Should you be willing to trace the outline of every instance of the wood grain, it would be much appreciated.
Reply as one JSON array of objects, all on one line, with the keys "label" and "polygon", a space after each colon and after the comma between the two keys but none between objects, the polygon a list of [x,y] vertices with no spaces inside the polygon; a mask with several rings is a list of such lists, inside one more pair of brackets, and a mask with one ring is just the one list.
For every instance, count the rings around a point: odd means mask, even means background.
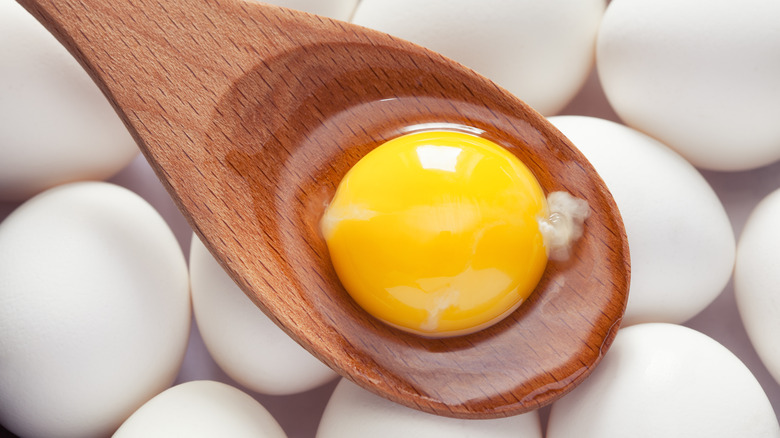
[{"label": "wood grain", "polygon": [[[19,0],[79,59],[111,101],[172,196],[216,258],[254,302],[298,342],[338,372],[379,395],[420,410],[453,417],[486,418],[519,414],[552,402],[584,379],[600,361],[618,330],[626,302],[629,277],[628,247],[620,215],[608,190],[586,159],[546,120],[522,102],[475,73],[439,55],[382,34],[324,18],[242,0]],[[473,335],[432,341],[386,327],[356,306],[339,284],[317,225],[324,207],[349,167],[382,141],[408,131],[442,123],[465,125],[514,152],[535,174],[546,191],[564,190],[588,201],[593,211],[571,261],[550,263],[539,286],[524,305],[503,322]]]}]

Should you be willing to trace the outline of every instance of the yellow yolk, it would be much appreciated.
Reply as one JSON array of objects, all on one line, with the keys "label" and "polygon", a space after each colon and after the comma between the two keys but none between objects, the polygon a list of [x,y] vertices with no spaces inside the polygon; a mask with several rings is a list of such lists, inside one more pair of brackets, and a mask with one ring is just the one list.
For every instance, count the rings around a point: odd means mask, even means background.
[{"label": "yellow yolk", "polygon": [[347,173],[322,218],[321,226],[335,270],[345,289],[361,307],[377,318],[400,329],[428,337],[447,337],[475,332],[499,321],[519,306],[534,291],[548,261],[538,220],[547,216],[546,200],[538,181],[520,160],[497,144],[473,135],[454,131],[431,131],[405,135],[387,142],[365,156]]}]

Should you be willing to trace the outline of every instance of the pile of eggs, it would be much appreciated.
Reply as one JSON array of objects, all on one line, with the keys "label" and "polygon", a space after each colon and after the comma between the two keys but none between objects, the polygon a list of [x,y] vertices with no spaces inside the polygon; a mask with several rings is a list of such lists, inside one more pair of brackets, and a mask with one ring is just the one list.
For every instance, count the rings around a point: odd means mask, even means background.
[{"label": "pile of eggs", "polygon": [[775,337],[780,328],[780,113],[780,3],[773,0],[554,0],[494,0],[488,5],[476,0],[279,0],[275,3],[376,28],[434,49],[486,75],[540,111],[584,153],[607,183],[622,213],[631,249],[632,279],[625,321],[606,357],[588,380],[547,409],[498,420],[459,420],[423,414],[377,397],[338,377],[283,334],[236,287],[185,224],[139,154],[132,140],[96,87],[58,43],[13,0],[0,1],[0,425],[18,436],[131,437],[167,436],[362,437],[614,437],[635,436],[780,437],[780,354]]}]

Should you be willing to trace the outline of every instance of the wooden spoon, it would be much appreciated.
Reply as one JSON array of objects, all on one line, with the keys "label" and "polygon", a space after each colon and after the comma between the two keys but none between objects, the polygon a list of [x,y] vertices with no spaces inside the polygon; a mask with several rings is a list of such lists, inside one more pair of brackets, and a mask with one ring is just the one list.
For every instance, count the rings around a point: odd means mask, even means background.
[{"label": "wooden spoon", "polygon": [[[371,391],[405,405],[435,414],[466,418],[486,418],[519,414],[550,403],[582,381],[603,357],[619,326],[627,297],[629,270],[627,243],[619,213],[605,185],[585,158],[539,114],[499,87],[453,61],[409,43],[350,24],[272,6],[238,0],[18,0],[77,57],[112,102],[167,189],[215,257],[255,303],[299,343],[338,372]],[[346,295],[335,274],[317,224],[325,205],[348,168],[380,142],[404,132],[442,123],[464,125],[507,147],[531,168],[547,191],[564,190],[588,201],[593,211],[570,262],[549,264],[542,282],[526,303],[506,320],[479,333],[448,339],[428,340],[392,329],[369,316]]]}]

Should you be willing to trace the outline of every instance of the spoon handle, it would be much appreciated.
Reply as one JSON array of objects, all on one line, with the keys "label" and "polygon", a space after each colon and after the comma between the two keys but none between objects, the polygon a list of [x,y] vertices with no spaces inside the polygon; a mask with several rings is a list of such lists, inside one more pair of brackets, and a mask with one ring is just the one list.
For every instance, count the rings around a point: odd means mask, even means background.
[{"label": "spoon handle", "polygon": [[[88,0],[17,0],[20,4],[48,28],[84,67],[102,90],[130,131],[139,147],[194,229],[201,237],[218,235],[203,228],[222,227],[226,224],[214,225],[215,202],[221,211],[234,208],[224,199],[239,198],[228,193],[211,193],[218,177],[208,170],[222,162],[232,139],[211,140],[203,128],[213,123],[215,108],[240,78],[265,66],[269,76],[279,76],[280,63],[264,64],[294,49],[334,39],[334,33],[340,41],[367,42],[364,34],[345,30],[345,23],[270,5],[242,0],[144,0],[122,1]],[[275,82],[269,82],[280,91],[274,98],[288,104],[297,98]],[[370,40],[396,44],[393,39],[378,33],[371,33]],[[273,135],[270,127],[262,123],[255,126],[263,138]],[[220,260],[234,252],[223,247]],[[235,101],[235,113],[242,112],[241,101]],[[214,239],[203,239],[210,249],[214,249]],[[295,65],[281,65],[294,72]],[[235,190],[228,186],[223,190]]]},{"label": "spoon handle", "polygon": [[[263,258],[250,242],[257,238],[257,230],[245,225],[251,221],[243,182],[236,183],[226,158],[236,145],[228,132],[206,128],[214,125],[215,112],[228,111],[235,117],[265,102],[236,99],[226,111],[221,102],[239,79],[263,66],[264,62],[295,48],[318,41],[337,29],[345,38],[362,39],[361,35],[341,30],[343,23],[274,6],[242,0],[144,0],[122,1],[88,0],[17,0],[36,18],[77,58],[111,102],[155,172],[194,230],[238,284],[248,293],[258,306],[300,342],[301,336],[295,320],[306,320],[305,308],[291,316],[281,292],[264,287],[265,293],[258,293],[258,285],[265,285],[263,277],[284,277],[277,267],[258,261]],[[271,128],[264,122],[252,125],[259,139],[272,136]],[[296,99],[275,82],[271,82],[287,102]],[[266,66],[270,75],[276,73]]]}]

